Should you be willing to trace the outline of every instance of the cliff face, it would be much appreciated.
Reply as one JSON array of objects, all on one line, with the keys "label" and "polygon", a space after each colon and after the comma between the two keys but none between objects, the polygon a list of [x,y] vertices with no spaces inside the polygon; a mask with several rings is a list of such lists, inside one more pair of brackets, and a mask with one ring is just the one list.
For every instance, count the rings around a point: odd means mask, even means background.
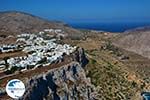
[{"label": "cliff face", "polygon": [[79,62],[83,68],[84,67],[85,67],[88,62],[89,62],[88,59],[87,59],[83,48],[78,48],[74,54],[73,56],[75,61]]},{"label": "cliff face", "polygon": [[26,91],[24,95],[21,99],[22,100],[76,100],[74,99],[81,100],[94,100],[96,97],[95,93],[96,94],[94,86],[91,83],[89,78],[87,78],[85,72],[83,68],[86,63],[84,62],[87,61],[87,60],[85,56],[84,51],[83,49],[79,48],[74,56],[74,57],[80,59],[77,61],[73,61],[70,63],[64,66],[59,67],[61,68],[52,69],[45,73],[42,73],[37,76],[31,77],[33,78],[29,80],[26,85]]},{"label": "cliff face", "polygon": [[61,67],[61,68],[50,70],[49,72],[41,74],[38,76],[34,77],[30,80],[29,81],[26,87],[26,91],[27,90],[23,98],[21,99],[26,100],[41,100],[45,99],[52,100],[66,100],[81,99],[85,100],[89,99],[93,99],[94,97],[92,94],[93,87],[91,84],[89,79],[87,77],[86,79],[85,73],[83,69],[80,65],[80,64],[76,62],[73,62],[69,64]]}]

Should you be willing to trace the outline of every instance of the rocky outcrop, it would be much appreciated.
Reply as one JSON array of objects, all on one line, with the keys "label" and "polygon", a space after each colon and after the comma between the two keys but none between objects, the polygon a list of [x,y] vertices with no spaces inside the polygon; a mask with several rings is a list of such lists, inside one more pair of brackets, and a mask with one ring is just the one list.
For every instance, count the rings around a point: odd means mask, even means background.
[{"label": "rocky outcrop", "polygon": [[86,57],[85,52],[83,48],[77,48],[77,49],[73,56],[75,61],[79,62],[83,68],[84,67],[85,67],[88,62],[89,62],[87,58]]},{"label": "rocky outcrop", "polygon": [[70,63],[61,67],[50,70],[45,73],[44,72],[40,74],[37,76],[33,76],[32,79],[27,80],[26,89],[26,91],[24,95],[21,99],[22,100],[95,100],[96,96],[97,93],[96,93],[94,85],[91,84],[90,79],[91,78],[87,78],[85,72],[83,68],[88,62],[88,59],[87,59],[83,48],[77,48],[76,52],[72,54],[73,61]]},{"label": "rocky outcrop", "polygon": [[29,80],[28,84],[26,86],[26,92],[21,100],[94,100],[95,96],[96,96],[94,91],[95,89],[93,85],[91,83],[89,78],[86,78],[86,76],[84,70],[78,62],[73,62],[69,64],[56,69],[51,70],[46,73],[43,73],[38,76],[36,76]]}]

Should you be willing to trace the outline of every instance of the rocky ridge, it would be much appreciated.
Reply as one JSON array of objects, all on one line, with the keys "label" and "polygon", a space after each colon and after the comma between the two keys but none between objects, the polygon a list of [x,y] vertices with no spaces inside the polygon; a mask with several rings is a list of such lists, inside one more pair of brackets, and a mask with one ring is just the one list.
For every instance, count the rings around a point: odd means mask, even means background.
[{"label": "rocky ridge", "polygon": [[94,93],[95,88],[94,87],[91,83],[89,78],[86,78],[86,76],[84,70],[79,63],[75,62],[73,62],[69,64],[61,67],[61,68],[51,70],[46,73],[41,74],[38,76],[36,76],[29,80],[29,81],[26,87],[26,92],[22,99],[25,100],[34,100],[36,99],[41,100],[45,99],[56,100],[66,100],[64,99],[70,100],[77,99],[88,100],[86,99],[94,100],[95,96],[95,91]]},{"label": "rocky ridge", "polygon": [[26,89],[26,91],[24,95],[21,99],[22,100],[36,100],[34,99],[41,100],[47,99],[54,100],[62,100],[67,99],[71,100],[76,99],[85,100],[89,99],[91,100],[95,100],[97,94],[94,85],[91,84],[90,78],[88,78],[87,79],[86,74],[83,68],[88,62],[84,52],[84,49],[80,48],[78,48],[74,54],[73,57],[73,61],[70,63],[61,67],[50,70],[45,73],[44,72],[40,74],[37,76],[33,76],[31,79],[27,80]]}]

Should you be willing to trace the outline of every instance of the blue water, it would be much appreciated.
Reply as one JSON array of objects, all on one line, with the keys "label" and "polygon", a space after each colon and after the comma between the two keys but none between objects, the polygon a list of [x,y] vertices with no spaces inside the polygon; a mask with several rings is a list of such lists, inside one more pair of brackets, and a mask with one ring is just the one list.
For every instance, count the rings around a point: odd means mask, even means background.
[{"label": "blue water", "polygon": [[70,23],[70,24],[73,28],[82,29],[83,29],[98,30],[112,32],[123,32],[127,30],[137,28],[137,27],[150,26],[150,23]]}]

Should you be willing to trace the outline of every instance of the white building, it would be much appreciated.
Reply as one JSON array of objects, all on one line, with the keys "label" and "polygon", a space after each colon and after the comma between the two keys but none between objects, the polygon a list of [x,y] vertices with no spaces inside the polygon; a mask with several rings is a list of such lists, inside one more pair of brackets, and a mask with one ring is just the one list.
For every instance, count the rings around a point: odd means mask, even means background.
[{"label": "white building", "polygon": [[[55,43],[56,39],[46,40],[45,40],[37,35],[33,34],[20,34],[22,35],[18,35],[18,40],[16,41],[22,41],[26,42],[27,45],[26,46],[23,50],[24,52],[29,53],[29,52],[31,53],[26,56],[20,57],[16,57],[8,59],[7,61],[10,66],[23,67],[21,68],[27,69],[28,66],[33,66],[37,67],[42,66],[46,66],[56,61],[63,59],[63,55],[64,53],[68,55],[75,51],[76,47],[73,47],[67,44],[63,44],[65,45]],[[53,31],[53,29],[46,29],[43,31]],[[57,30],[57,32],[61,32],[61,30]]]}]

